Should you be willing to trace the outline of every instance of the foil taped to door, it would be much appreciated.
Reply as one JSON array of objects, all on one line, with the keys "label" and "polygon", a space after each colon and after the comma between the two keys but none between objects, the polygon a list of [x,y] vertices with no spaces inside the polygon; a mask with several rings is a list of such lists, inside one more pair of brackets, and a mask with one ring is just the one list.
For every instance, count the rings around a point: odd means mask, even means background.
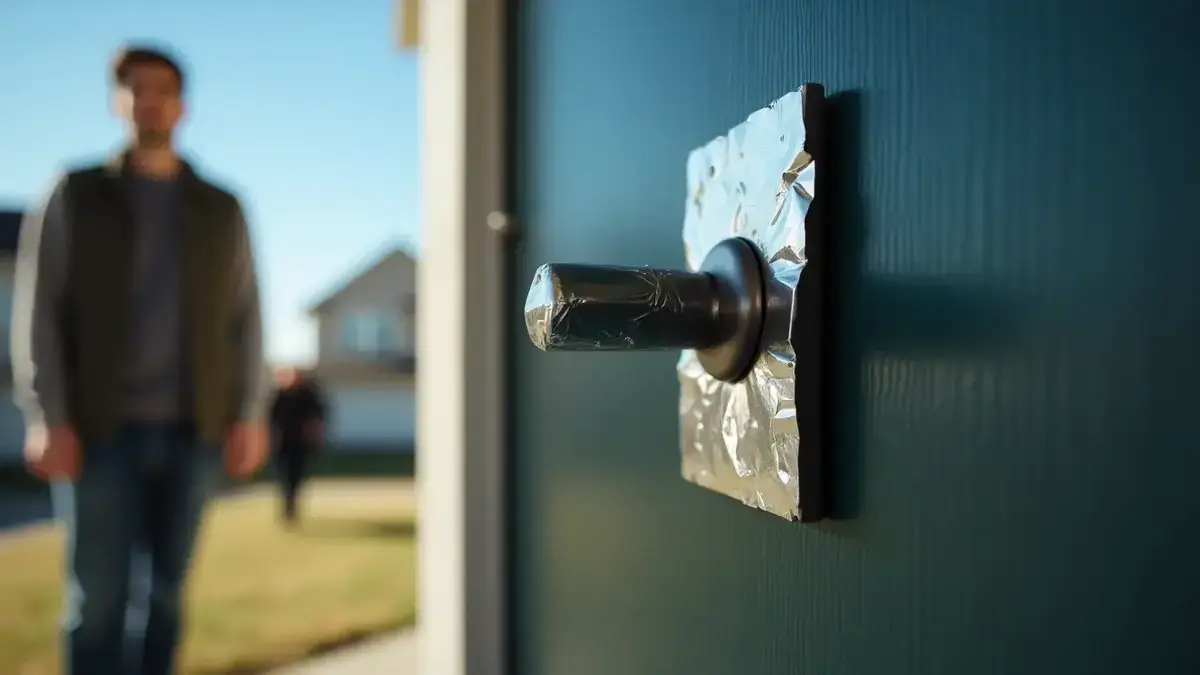
[{"label": "foil taped to door", "polygon": [[735,383],[720,382],[705,371],[693,350],[683,350],[677,368],[681,387],[680,406],[682,470],[685,479],[787,519],[810,520],[802,510],[808,496],[800,492],[819,478],[800,475],[802,443],[796,408],[796,379],[806,374],[798,371],[794,337],[805,317],[797,313],[797,287],[807,268],[806,225],[816,192],[815,126],[811,112],[817,98],[824,99],[820,87],[809,85],[750,115],[745,122],[689,154],[687,166],[688,195],[683,233],[688,268],[696,271],[710,249],[729,236],[750,239],[760,250],[770,271],[767,295],[768,315],[759,356],[747,378]]}]

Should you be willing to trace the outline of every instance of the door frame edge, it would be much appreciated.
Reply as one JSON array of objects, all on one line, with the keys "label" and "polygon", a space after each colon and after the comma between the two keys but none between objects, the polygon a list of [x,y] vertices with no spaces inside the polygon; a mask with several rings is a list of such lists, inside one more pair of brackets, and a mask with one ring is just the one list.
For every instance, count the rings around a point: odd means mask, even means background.
[{"label": "door frame edge", "polygon": [[504,235],[487,226],[490,213],[504,213],[508,194],[506,120],[508,105],[508,0],[440,0],[425,4],[421,13],[420,94],[421,122],[422,238],[418,280],[418,403],[418,673],[430,675],[503,675],[507,667],[506,588],[507,500],[505,462],[507,430],[505,424],[506,244]]}]

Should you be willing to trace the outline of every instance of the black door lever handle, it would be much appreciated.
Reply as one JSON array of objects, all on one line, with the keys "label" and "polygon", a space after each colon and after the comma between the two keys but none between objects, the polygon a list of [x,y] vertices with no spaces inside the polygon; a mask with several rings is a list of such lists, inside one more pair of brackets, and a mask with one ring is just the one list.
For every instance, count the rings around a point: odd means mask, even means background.
[{"label": "black door lever handle", "polygon": [[547,351],[603,351],[695,349],[700,362],[711,376],[724,381],[739,381],[748,374],[759,354],[765,316],[767,272],[761,255],[749,240],[733,237],[714,245],[697,272],[678,270],[574,264],[545,264],[536,271],[525,305],[525,321],[530,338],[536,346]]}]

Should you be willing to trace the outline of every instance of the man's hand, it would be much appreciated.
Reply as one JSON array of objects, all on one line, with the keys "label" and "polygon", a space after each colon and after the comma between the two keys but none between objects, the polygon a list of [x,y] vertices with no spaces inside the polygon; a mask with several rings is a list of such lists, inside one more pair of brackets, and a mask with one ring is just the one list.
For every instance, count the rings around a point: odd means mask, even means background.
[{"label": "man's hand", "polygon": [[237,422],[228,434],[224,450],[225,467],[229,475],[234,478],[247,478],[259,470],[265,463],[269,452],[267,428],[262,422]]},{"label": "man's hand", "polygon": [[81,456],[79,440],[73,428],[60,426],[50,427],[40,424],[27,426],[24,450],[24,455],[28,470],[34,475],[44,480],[48,480],[64,478],[73,480],[78,477],[81,467]]}]

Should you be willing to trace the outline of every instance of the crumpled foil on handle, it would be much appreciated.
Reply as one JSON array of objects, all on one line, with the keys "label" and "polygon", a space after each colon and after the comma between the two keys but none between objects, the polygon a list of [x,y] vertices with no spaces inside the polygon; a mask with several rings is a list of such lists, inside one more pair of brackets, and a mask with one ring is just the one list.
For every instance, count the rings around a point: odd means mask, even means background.
[{"label": "crumpled foil on handle", "polygon": [[680,406],[682,473],[687,480],[737,499],[746,504],[792,520],[799,520],[798,448],[800,440],[795,409],[795,355],[790,342],[793,293],[805,267],[805,219],[814,195],[816,167],[812,157],[805,152],[804,90],[789,93],[770,106],[754,113],[744,123],[689,154],[687,166],[688,195],[683,233],[688,268],[696,271],[713,245],[728,237],[744,237],[756,243],[769,265],[768,315],[761,354],[748,377],[737,383],[724,383],[706,373],[693,350],[683,350],[677,368],[681,389]]},{"label": "crumpled foil on handle", "polygon": [[536,271],[525,305],[525,321],[528,334],[535,345],[544,350],[566,351],[570,350],[603,351],[674,349],[681,347],[700,347],[709,343],[714,286],[710,277],[681,271],[634,267],[567,264],[545,264]]}]

